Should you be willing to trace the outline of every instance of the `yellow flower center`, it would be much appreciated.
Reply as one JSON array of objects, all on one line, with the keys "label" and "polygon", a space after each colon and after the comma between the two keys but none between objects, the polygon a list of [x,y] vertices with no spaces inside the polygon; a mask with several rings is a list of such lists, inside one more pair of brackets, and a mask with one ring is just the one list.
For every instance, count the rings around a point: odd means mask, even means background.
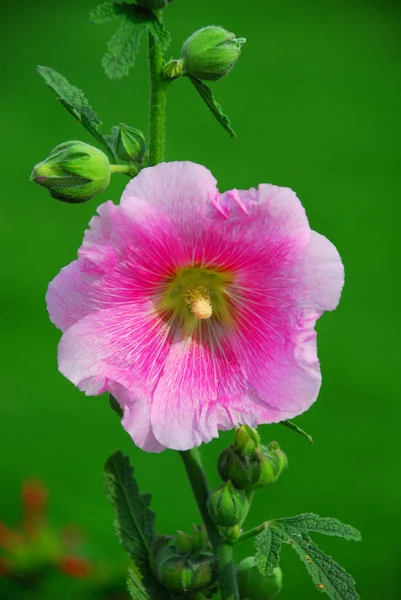
[{"label": "yellow flower center", "polygon": [[196,319],[207,319],[211,317],[213,312],[210,297],[210,293],[207,287],[201,285],[195,287],[191,285],[187,285],[184,291],[184,299],[187,303]]},{"label": "yellow flower center", "polygon": [[230,289],[235,277],[231,271],[207,268],[200,266],[192,266],[179,270],[169,277],[160,291],[160,299],[158,309],[169,317],[179,318],[183,324],[186,331],[190,333],[203,321],[215,319],[224,324],[232,324],[232,312],[230,296]]}]

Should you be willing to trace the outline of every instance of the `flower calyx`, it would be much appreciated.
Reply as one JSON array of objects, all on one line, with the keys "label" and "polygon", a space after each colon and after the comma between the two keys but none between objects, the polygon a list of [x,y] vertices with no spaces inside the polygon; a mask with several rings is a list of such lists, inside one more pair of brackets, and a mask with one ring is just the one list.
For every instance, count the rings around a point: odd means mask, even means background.
[{"label": "flower calyx", "polygon": [[229,32],[222,27],[214,26],[208,26],[194,32],[184,43],[181,52],[183,73],[195,78],[203,80],[217,80],[223,77],[229,73],[236,63],[240,55],[242,47],[247,40],[244,38],[237,38],[234,33]]},{"label": "flower calyx", "polygon": [[287,458],[277,442],[270,443],[267,447],[260,444],[259,436],[256,431],[247,426],[242,426],[237,429],[234,443],[221,453],[218,460],[218,468],[220,475],[224,481],[231,480],[235,487],[247,491],[252,491],[269,485],[275,482],[283,470],[288,464]]},{"label": "flower calyx", "polygon": [[192,537],[179,530],[175,538],[168,536],[159,536],[153,543],[150,560],[153,573],[160,583],[169,590],[180,597],[190,598],[199,591],[207,596],[208,592],[212,593],[218,577],[214,556],[208,544],[207,535],[204,527],[195,527]]},{"label": "flower calyx", "polygon": [[146,143],[145,138],[141,131],[122,123],[119,126],[115,144],[115,149],[118,157],[125,162],[142,164],[146,150]]},{"label": "flower calyx", "polygon": [[241,599],[245,600],[273,600],[280,593],[282,586],[282,572],[280,567],[276,567],[273,571],[272,575],[268,576],[262,575],[257,566],[255,561],[255,557],[251,556],[244,559],[236,568],[237,583]]},{"label": "flower calyx", "polygon": [[110,182],[111,168],[107,156],[99,149],[83,142],[77,141],[67,141],[54,148],[48,158],[35,166],[30,177],[31,180],[48,189],[52,197],[70,203],[79,203],[87,201],[99,194],[107,188]]},{"label": "flower calyx", "polygon": [[229,480],[212,492],[208,501],[208,510],[212,519],[219,527],[230,528],[240,524],[246,515],[248,507],[248,500],[244,490],[236,489],[230,480]]}]

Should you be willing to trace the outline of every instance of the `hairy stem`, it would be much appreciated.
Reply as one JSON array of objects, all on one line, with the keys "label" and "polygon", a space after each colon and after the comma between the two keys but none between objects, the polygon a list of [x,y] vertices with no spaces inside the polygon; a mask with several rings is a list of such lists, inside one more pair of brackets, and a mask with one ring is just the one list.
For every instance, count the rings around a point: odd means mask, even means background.
[{"label": "hairy stem", "polygon": [[224,543],[217,527],[210,517],[207,508],[207,502],[209,495],[209,489],[204,470],[201,463],[200,454],[196,447],[193,449],[180,453],[184,463],[198,507],[208,532],[209,538],[215,554],[220,577],[220,588],[222,600],[239,600],[234,568],[233,561],[233,545]]},{"label": "hairy stem", "polygon": [[[149,31],[149,58],[151,91],[150,96],[150,129],[149,152],[149,166],[153,166],[164,160],[165,132],[166,98],[167,87],[168,83],[164,78],[162,72],[164,63],[163,54],[159,41]],[[161,10],[158,16],[161,20]]]},{"label": "hairy stem", "polygon": [[242,533],[237,540],[237,542],[241,542],[246,540],[257,535],[263,531],[267,526],[268,528],[268,522],[265,522],[249,530]]}]

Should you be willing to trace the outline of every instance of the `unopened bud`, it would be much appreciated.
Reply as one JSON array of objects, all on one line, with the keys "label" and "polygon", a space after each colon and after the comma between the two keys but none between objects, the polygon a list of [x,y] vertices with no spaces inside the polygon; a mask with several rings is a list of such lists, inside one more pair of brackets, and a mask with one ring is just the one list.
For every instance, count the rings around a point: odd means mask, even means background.
[{"label": "unopened bud", "polygon": [[141,163],[145,154],[146,148],[146,144],[145,139],[141,131],[121,123],[118,132],[115,146],[118,157],[127,162]]},{"label": "unopened bud", "polygon": [[107,156],[100,150],[86,143],[77,141],[70,141],[59,145],[53,149],[49,157],[34,167],[31,176],[31,180],[49,189],[51,196],[57,199],[72,203],[78,203],[86,201],[97,195],[108,187],[110,179],[110,165]]},{"label": "unopened bud", "polygon": [[193,531],[192,539],[192,543],[193,551],[198,551],[207,549],[209,544],[207,532],[205,525],[198,526],[194,524]]},{"label": "unopened bud", "polygon": [[234,441],[233,445],[235,450],[238,454],[243,455],[247,454],[253,451],[260,446],[260,438],[256,430],[246,425],[240,425],[236,430]]},{"label": "unopened bud", "polygon": [[193,546],[192,539],[189,535],[182,531],[178,531],[174,541],[177,549],[179,553],[183,555],[187,555],[191,553]]},{"label": "unopened bud", "polygon": [[225,30],[221,27],[213,26],[208,26],[197,31],[190,36],[185,42],[182,48],[182,56],[184,72],[195,78],[206,80],[217,80],[228,74],[235,64],[240,56],[241,48],[246,41],[245,38],[236,38],[234,34]]},{"label": "unopened bud", "polygon": [[170,61],[164,66],[163,71],[164,75],[169,79],[175,79],[180,78],[183,72],[183,63],[182,59],[179,60],[172,60]]},{"label": "unopened bud", "polygon": [[240,594],[241,599],[252,600],[272,600],[280,593],[282,586],[282,572],[279,566],[275,568],[271,576],[264,576],[259,570],[255,562],[255,557],[247,557],[236,567],[238,589]]},{"label": "unopened bud", "polygon": [[229,479],[227,482],[211,493],[208,503],[208,510],[211,517],[216,524],[222,527],[233,527],[241,523],[246,513],[248,506],[248,501],[244,491],[235,488]]},{"label": "unopened bud", "polygon": [[196,592],[201,591],[213,586],[218,576],[216,570],[214,557],[211,553],[198,551],[192,555],[184,557],[178,551],[175,540],[171,537],[161,536],[155,540],[151,549],[150,558],[150,562],[153,573],[160,583],[173,593],[180,595],[190,595]]},{"label": "unopened bud", "polygon": [[225,482],[230,479],[236,488],[250,491],[258,489],[274,483],[282,472],[283,468],[287,466],[287,459],[285,455],[281,450],[275,441],[271,448],[262,446],[249,450],[244,455],[242,450],[236,451],[235,444],[224,450],[220,455],[218,461],[218,466],[219,474]]}]

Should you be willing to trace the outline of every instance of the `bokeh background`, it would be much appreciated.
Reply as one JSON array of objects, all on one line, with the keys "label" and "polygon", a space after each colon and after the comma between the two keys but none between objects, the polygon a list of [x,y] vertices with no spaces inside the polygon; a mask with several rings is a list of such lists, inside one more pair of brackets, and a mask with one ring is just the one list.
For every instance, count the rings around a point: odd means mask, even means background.
[{"label": "bokeh background", "polygon": [[[199,26],[220,24],[249,40],[232,75],[213,85],[216,96],[230,117],[239,137],[234,141],[219,127],[186,79],[171,85],[168,107],[168,160],[189,159],[207,165],[219,180],[220,189],[247,188],[264,181],[292,187],[304,202],[312,227],[328,236],[340,249],[346,268],[346,285],[339,309],[319,320],[319,351],[324,381],[318,402],[296,422],[315,436],[315,446],[280,425],[260,427],[265,443],[276,438],[289,455],[290,467],[275,486],[258,493],[249,520],[250,527],[266,519],[309,511],[336,517],[359,528],[365,536],[361,545],[329,538],[317,540],[355,576],[363,600],[395,600],[400,598],[400,489],[398,461],[400,429],[400,258],[401,8],[397,0],[247,0],[175,0],[165,13],[173,38],[170,55],[178,58],[182,41]],[[56,348],[60,335],[48,320],[44,300],[47,285],[60,268],[74,259],[88,221],[102,200],[118,200],[126,180],[116,175],[110,188],[94,201],[76,206],[59,203],[29,180],[30,171],[57,143],[73,138],[91,142],[89,135],[70,117],[35,72],[36,63],[54,67],[84,91],[107,128],[121,121],[146,131],[148,120],[148,82],[145,46],[130,77],[110,84],[99,63],[115,24],[90,26],[87,14],[97,0],[21,1],[4,6],[1,22],[1,162],[2,182],[0,319],[1,323],[0,482],[0,520],[12,525],[20,519],[19,491],[22,479],[34,475],[45,480],[50,492],[49,518],[55,527],[75,522],[88,533],[90,558],[123,563],[124,556],[114,537],[111,510],[102,492],[102,467],[108,455],[118,448],[131,456],[141,488],[152,494],[159,532],[172,534],[177,528],[188,530],[199,518],[179,456],[171,451],[149,456],[133,446],[104,398],[86,398],[57,372]],[[295,555],[285,547],[282,558],[285,581],[281,599],[314,599],[318,594]],[[215,462],[220,450],[230,442],[232,433],[226,433],[202,450],[212,485],[218,484]],[[57,592],[42,592],[39,598],[78,598],[79,583],[65,582]],[[251,552],[251,543],[238,549],[238,559]],[[0,578],[0,598],[9,598]]]}]

